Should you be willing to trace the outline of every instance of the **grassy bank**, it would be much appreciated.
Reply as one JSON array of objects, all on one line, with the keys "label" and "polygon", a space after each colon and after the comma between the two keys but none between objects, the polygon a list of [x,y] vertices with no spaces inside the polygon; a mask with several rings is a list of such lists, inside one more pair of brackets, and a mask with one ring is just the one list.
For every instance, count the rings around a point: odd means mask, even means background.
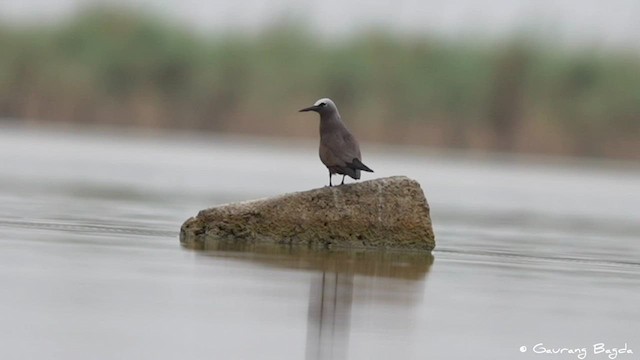
[{"label": "grassy bank", "polygon": [[302,28],[290,24],[273,28],[255,37],[236,35],[202,37],[156,19],[119,12],[101,10],[82,14],[66,23],[47,27],[14,28],[0,25],[0,117],[31,121],[52,121],[119,124],[156,127],[204,129],[265,134],[316,136],[316,120],[295,112],[322,96],[330,96],[339,104],[343,116],[364,140],[436,146],[631,158],[640,158],[640,57],[637,53],[570,50],[514,39],[497,46],[467,42],[448,42],[425,37],[408,39],[373,32],[334,42],[320,41]]}]

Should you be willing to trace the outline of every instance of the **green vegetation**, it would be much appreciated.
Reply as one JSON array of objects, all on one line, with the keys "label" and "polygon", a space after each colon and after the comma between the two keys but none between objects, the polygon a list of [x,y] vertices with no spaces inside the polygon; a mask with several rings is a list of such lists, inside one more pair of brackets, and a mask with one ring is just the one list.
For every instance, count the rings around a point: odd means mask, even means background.
[{"label": "green vegetation", "polygon": [[122,124],[140,126],[203,129],[253,133],[315,136],[315,120],[295,112],[320,97],[329,96],[335,100],[352,128],[365,140],[441,146],[636,158],[640,157],[640,54],[631,52],[561,49],[517,38],[500,45],[479,44],[466,41],[447,41],[430,38],[403,38],[374,31],[334,42],[320,40],[295,23],[272,28],[257,36],[233,35],[204,37],[154,18],[104,9],[85,12],[63,25],[23,28],[0,26],[0,117],[22,120]]}]

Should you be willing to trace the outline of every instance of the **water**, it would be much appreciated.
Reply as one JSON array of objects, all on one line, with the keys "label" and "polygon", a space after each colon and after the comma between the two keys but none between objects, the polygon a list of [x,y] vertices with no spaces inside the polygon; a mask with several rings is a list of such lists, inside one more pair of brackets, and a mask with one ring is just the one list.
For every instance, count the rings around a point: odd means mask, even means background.
[{"label": "water", "polygon": [[181,223],[200,209],[219,204],[323,186],[327,178],[316,154],[315,143],[234,137],[99,132],[91,133],[4,127],[0,131],[0,359],[392,359],[575,359],[580,354],[535,354],[532,348],[585,350],[587,359],[608,359],[605,353],[594,354],[593,345],[631,349],[635,354],[617,354],[617,359],[640,359],[640,170],[637,165],[537,160],[496,156],[473,157],[422,150],[363,146],[366,161],[376,170],[375,176],[406,175],[420,181],[431,205],[437,247],[432,256],[411,253],[329,252],[263,247],[249,249],[223,248],[201,253],[181,248],[177,237]]}]

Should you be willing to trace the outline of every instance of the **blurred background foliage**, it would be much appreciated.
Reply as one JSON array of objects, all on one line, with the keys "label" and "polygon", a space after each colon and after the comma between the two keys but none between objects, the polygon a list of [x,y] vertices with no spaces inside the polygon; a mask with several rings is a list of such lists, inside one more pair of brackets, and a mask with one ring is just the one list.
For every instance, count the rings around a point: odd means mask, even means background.
[{"label": "blurred background foliage", "polygon": [[126,125],[140,127],[205,130],[266,135],[316,137],[317,119],[297,113],[297,109],[308,106],[321,96],[335,99],[347,123],[365,141],[447,147],[640,159],[640,54],[634,51],[568,48],[516,36],[499,42],[441,39],[425,36],[402,37],[375,30],[331,41],[314,35],[299,23],[284,21],[256,35],[226,34],[222,36],[207,36],[186,30],[161,19],[134,12],[100,8],[86,11],[61,24],[41,26],[0,26],[0,117],[31,124],[45,123]]}]

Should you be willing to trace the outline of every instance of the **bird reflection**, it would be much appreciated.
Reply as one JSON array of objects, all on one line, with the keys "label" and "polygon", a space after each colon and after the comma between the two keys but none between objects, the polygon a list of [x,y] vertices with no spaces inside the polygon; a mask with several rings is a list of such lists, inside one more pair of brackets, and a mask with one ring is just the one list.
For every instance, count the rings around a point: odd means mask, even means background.
[{"label": "bird reflection", "polygon": [[[434,261],[433,254],[421,252],[405,252],[362,250],[318,250],[302,247],[267,244],[249,244],[208,240],[203,245],[204,254],[211,256],[232,257],[240,261],[246,261],[270,267],[312,271],[307,319],[306,360],[346,359],[348,355],[352,305],[355,297],[356,306],[362,306],[363,301],[377,303],[399,304],[403,310],[394,314],[394,318],[387,322],[385,326],[393,326],[395,320],[405,325],[406,319],[412,317],[411,311],[421,300],[426,277]],[[358,286],[354,286],[356,276]],[[364,299],[361,294],[368,294]]]},{"label": "bird reflection", "polygon": [[352,303],[353,287],[353,273],[339,273],[323,272],[312,280],[310,290],[310,297],[308,313],[306,353],[306,360],[343,359],[347,358],[350,316]]}]

